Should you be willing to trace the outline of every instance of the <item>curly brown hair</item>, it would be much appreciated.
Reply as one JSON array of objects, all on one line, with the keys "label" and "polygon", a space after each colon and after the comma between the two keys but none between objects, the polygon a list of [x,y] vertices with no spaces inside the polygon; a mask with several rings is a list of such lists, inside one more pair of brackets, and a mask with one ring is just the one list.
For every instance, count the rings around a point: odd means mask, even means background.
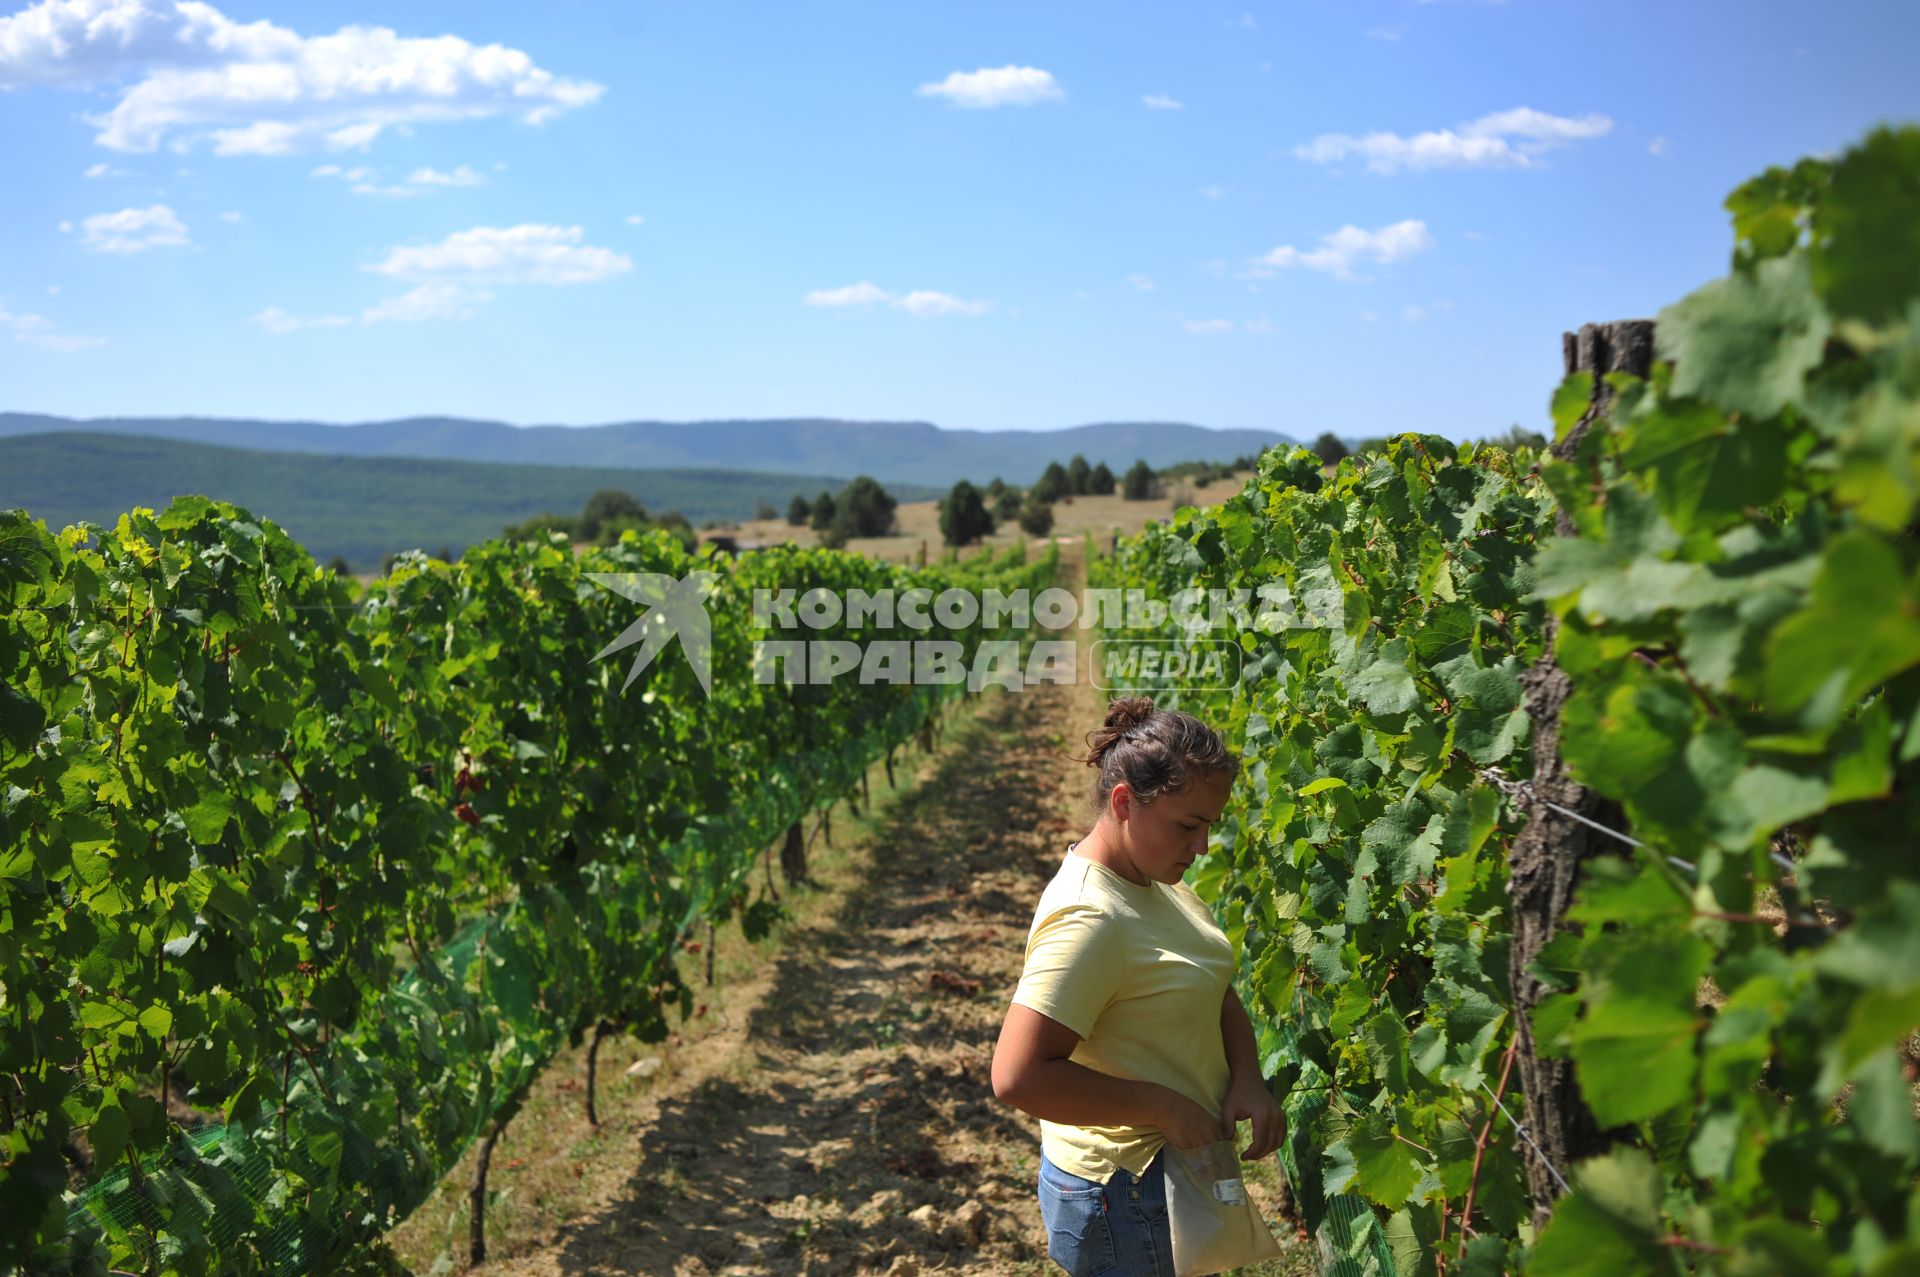
[{"label": "curly brown hair", "polygon": [[1090,753],[1083,761],[1099,771],[1092,796],[1095,813],[1104,811],[1113,787],[1124,780],[1139,803],[1149,805],[1166,793],[1182,791],[1198,776],[1233,778],[1238,772],[1240,759],[1228,749],[1217,732],[1193,716],[1180,711],[1157,708],[1148,696],[1126,696],[1111,701],[1103,726],[1087,734]]}]

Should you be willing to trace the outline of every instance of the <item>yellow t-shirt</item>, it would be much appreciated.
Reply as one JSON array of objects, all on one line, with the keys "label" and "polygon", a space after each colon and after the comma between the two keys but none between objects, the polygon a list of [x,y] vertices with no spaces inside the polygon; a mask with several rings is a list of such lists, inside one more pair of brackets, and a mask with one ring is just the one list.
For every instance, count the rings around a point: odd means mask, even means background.
[{"label": "yellow t-shirt", "polygon": [[[1012,1000],[1062,1024],[1081,1037],[1070,1059],[1107,1075],[1162,1084],[1218,1115],[1231,1077],[1220,1024],[1224,1000],[1237,964],[1232,946],[1204,901],[1187,885],[1134,884],[1108,868],[1074,852],[1075,843],[1041,896],[1030,931],[1023,971]],[[1141,1175],[1165,1141],[1159,1128],[1147,1126],[1076,1126],[1041,1120],[1042,1150],[1050,1161],[1075,1175],[1105,1183],[1119,1166]]]}]

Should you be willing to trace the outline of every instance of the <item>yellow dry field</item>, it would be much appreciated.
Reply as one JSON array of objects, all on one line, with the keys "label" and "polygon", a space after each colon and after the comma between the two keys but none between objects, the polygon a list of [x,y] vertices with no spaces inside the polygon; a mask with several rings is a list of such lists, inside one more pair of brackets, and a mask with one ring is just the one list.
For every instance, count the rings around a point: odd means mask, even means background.
[{"label": "yellow dry field", "polygon": [[[1168,520],[1174,511],[1176,497],[1190,491],[1192,505],[1217,505],[1240,491],[1252,472],[1239,472],[1195,489],[1188,480],[1170,480],[1165,497],[1141,501],[1128,501],[1118,495],[1073,497],[1054,504],[1053,540],[1078,540],[1091,531],[1099,548],[1106,549],[1112,534],[1132,535],[1152,522]],[[851,539],[846,548],[889,562],[917,562],[923,542],[928,560],[938,560],[946,551],[939,528],[937,501],[901,503],[896,510],[900,531],[893,536]],[[817,544],[817,534],[805,527],[793,527],[781,518],[772,520],[752,520],[700,532],[703,541],[717,535],[731,535],[748,542]],[[1013,520],[1002,522],[982,544],[1000,549],[1022,540],[1034,542]]]}]

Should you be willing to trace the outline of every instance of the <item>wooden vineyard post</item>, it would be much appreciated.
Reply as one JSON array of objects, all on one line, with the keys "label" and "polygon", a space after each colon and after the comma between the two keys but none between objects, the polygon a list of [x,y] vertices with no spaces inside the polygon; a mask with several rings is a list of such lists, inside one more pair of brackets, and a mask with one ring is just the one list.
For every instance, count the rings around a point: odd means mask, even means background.
[{"label": "wooden vineyard post", "polygon": [[469,1263],[476,1266],[486,1260],[485,1222],[486,1186],[491,1154],[503,1129],[503,1124],[495,1122],[479,1147],[469,1198]]},{"label": "wooden vineyard post", "polygon": [[801,823],[795,820],[788,828],[781,852],[781,865],[784,877],[790,886],[798,884],[807,877],[807,858]]},{"label": "wooden vineyard post", "polygon": [[603,1039],[612,1027],[607,1021],[602,1020],[597,1023],[587,1057],[586,1102],[586,1112],[590,1126],[598,1127],[599,1123],[596,1106],[597,1055]]},{"label": "wooden vineyard post", "polygon": [[[1548,801],[1613,830],[1623,829],[1624,815],[1618,804],[1595,795],[1573,780],[1558,752],[1561,711],[1573,687],[1554,659],[1557,618],[1549,614],[1545,624],[1546,654],[1520,678],[1532,727],[1533,769],[1528,821],[1512,847],[1509,890],[1514,910],[1510,970],[1516,1020],[1517,1068],[1531,1143],[1521,1142],[1536,1222],[1548,1217],[1562,1187],[1554,1172],[1564,1175],[1573,1162],[1603,1152],[1610,1142],[1580,1097],[1571,1059],[1541,1059],[1532,1028],[1531,1011],[1551,990],[1528,972],[1544,945],[1564,928],[1583,860],[1623,848],[1606,834],[1543,805]],[[1565,373],[1592,372],[1594,397],[1577,425],[1551,448],[1556,459],[1572,460],[1594,419],[1606,410],[1612,394],[1603,377],[1616,370],[1645,378],[1652,370],[1654,322],[1639,320],[1585,326],[1562,337]],[[1559,536],[1577,534],[1563,510],[1556,525]]]}]

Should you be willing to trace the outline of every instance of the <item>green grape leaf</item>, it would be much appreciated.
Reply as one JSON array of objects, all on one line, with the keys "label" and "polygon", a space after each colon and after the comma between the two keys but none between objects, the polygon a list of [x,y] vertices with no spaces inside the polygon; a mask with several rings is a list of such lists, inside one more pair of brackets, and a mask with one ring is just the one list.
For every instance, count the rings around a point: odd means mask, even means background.
[{"label": "green grape leaf", "polygon": [[1693,910],[1689,898],[1668,874],[1653,866],[1642,866],[1621,857],[1602,857],[1586,861],[1575,904],[1566,916],[1587,926],[1613,922],[1636,926],[1662,921],[1690,919]]},{"label": "green grape leaf", "polygon": [[1532,1253],[1530,1269],[1560,1277],[1650,1277],[1671,1271],[1660,1243],[1658,1204],[1661,1192],[1660,1175],[1644,1151],[1626,1147],[1580,1165],[1574,1172],[1574,1191],[1559,1200]]},{"label": "green grape leaf", "polygon": [[139,1014],[138,1021],[142,1028],[151,1036],[157,1039],[164,1039],[171,1029],[173,1022],[173,1013],[164,1006],[155,1005],[147,1008]]},{"label": "green grape leaf", "polygon": [[1594,398],[1594,380],[1592,372],[1580,371],[1567,376],[1556,390],[1550,402],[1550,415],[1556,427],[1556,440],[1563,440],[1586,413]]},{"label": "green grape leaf", "polygon": [[181,815],[191,837],[200,845],[211,845],[219,842],[233,813],[234,805],[232,794],[223,789],[208,789],[202,793],[198,802],[182,811]]},{"label": "green grape leaf", "polygon": [[97,1164],[112,1165],[118,1162],[132,1133],[132,1127],[127,1112],[117,1104],[110,1103],[99,1110],[94,1116],[88,1131],[89,1142]]},{"label": "green grape leaf", "polygon": [[1349,691],[1352,696],[1362,701],[1376,714],[1389,715],[1404,712],[1419,703],[1419,696],[1409,664],[1409,654],[1404,640],[1395,639],[1382,646],[1376,659],[1353,679]]},{"label": "green grape leaf", "polygon": [[1660,313],[1655,327],[1658,357],[1674,361],[1673,393],[1700,398],[1727,410],[1758,418],[1772,417],[1799,398],[1805,374],[1821,361],[1830,324],[1814,292],[1808,259],[1804,253],[1758,261],[1752,270],[1709,283]]},{"label": "green grape leaf", "polygon": [[46,726],[46,714],[38,702],[4,681],[0,681],[0,739],[20,750],[28,750]]},{"label": "green grape leaf", "polygon": [[1854,1090],[1848,1105],[1848,1120],[1866,1143],[1909,1167],[1920,1159],[1920,1125],[1916,1125],[1913,1090],[1903,1073],[1899,1054],[1890,1046],[1872,1057],[1854,1072]]},{"label": "green grape leaf", "polygon": [[1355,1122],[1345,1142],[1350,1152],[1354,1169],[1352,1187],[1383,1206],[1397,1207],[1406,1201],[1422,1178],[1423,1168],[1413,1148],[1395,1136],[1393,1118],[1383,1113],[1367,1113]]},{"label": "green grape leaf", "polygon": [[1766,651],[1767,692],[1781,708],[1791,710],[1810,705],[1817,722],[1830,722],[1869,690],[1903,670],[1920,663],[1920,598],[1895,549],[1880,537],[1857,530],[1835,537],[1826,547],[1809,604],[1777,626]]},{"label": "green grape leaf", "polygon": [[1694,1040],[1700,1023],[1693,1013],[1671,1005],[1627,997],[1611,997],[1589,1008],[1587,1016],[1576,1024],[1569,1035],[1582,1096],[1602,1125],[1609,1126],[1654,1116],[1691,1097],[1696,1067]]},{"label": "green grape leaf", "polygon": [[1835,314],[1863,319],[1874,324],[1890,324],[1902,318],[1920,293],[1920,128],[1877,129],[1833,165],[1831,186],[1814,213],[1813,280]]}]

